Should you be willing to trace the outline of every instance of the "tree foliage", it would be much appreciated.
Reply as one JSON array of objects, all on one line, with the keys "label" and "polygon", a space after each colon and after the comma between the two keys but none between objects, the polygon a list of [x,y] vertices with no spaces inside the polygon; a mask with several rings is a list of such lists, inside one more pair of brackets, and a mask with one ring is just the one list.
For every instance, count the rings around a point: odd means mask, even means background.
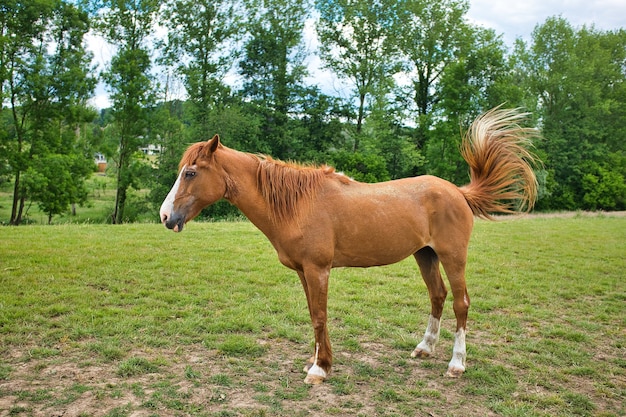
[{"label": "tree foliage", "polygon": [[467,45],[470,28],[464,16],[469,8],[469,2],[465,0],[407,0],[398,3],[393,30],[397,37],[398,46],[405,59],[405,70],[410,80],[417,118],[429,115],[433,110],[433,106],[439,101],[440,86],[439,82],[448,66],[459,59],[463,59],[462,55],[467,53]]},{"label": "tree foliage", "polygon": [[554,209],[624,209],[626,168],[626,158],[623,140],[626,130],[626,108],[623,101],[626,96],[626,31],[601,32],[587,27],[576,30],[564,18],[548,18],[545,23],[534,28],[532,45],[520,45],[529,93],[537,98],[536,112],[541,121],[544,140],[537,145],[546,156],[546,167],[550,174],[549,197],[540,202],[540,207]]},{"label": "tree foliage", "polygon": [[[85,149],[80,133],[84,123],[93,119],[95,114],[85,106],[93,91],[95,83],[90,66],[91,57],[84,49],[83,38],[89,29],[89,20],[86,12],[72,4],[61,1],[43,0],[31,2],[7,2],[2,6],[0,56],[1,62],[0,82],[2,95],[0,145],[4,151],[0,161],[13,176],[13,201],[9,224],[18,225],[24,220],[27,199],[38,202],[49,218],[66,210],[70,204],[84,202],[83,181],[94,165]],[[5,116],[5,112],[10,112],[10,118]]]},{"label": "tree foliage", "polygon": [[[392,36],[393,2],[386,0],[368,0],[362,1],[340,0],[316,0],[316,6],[320,16],[317,28],[321,44],[320,55],[327,68],[332,70],[341,79],[348,80],[353,86],[358,103],[356,118],[356,135],[361,133],[366,110],[366,101],[387,84],[388,79],[396,72],[396,44]],[[354,143],[354,151],[358,150],[358,136]]]},{"label": "tree foliage", "polygon": [[138,149],[148,143],[147,135],[150,111],[155,100],[151,74],[152,60],[147,42],[153,31],[153,27],[160,5],[160,0],[107,0],[104,5],[108,11],[99,16],[98,29],[109,42],[117,46],[117,51],[111,60],[110,67],[101,75],[108,87],[113,105],[112,110],[113,122],[107,131],[108,139],[116,143],[117,147],[112,157],[115,163],[116,173],[116,196],[114,210],[111,217],[113,223],[121,223],[125,221],[124,212],[129,188],[138,186],[137,172],[141,170]]},{"label": "tree foliage", "polygon": [[160,62],[166,66],[173,67],[182,80],[187,94],[187,99],[196,136],[210,134],[206,132],[210,125],[210,111],[224,102],[229,90],[222,80],[231,67],[235,56],[229,52],[231,44],[236,42],[240,36],[242,25],[242,18],[240,10],[243,6],[241,2],[232,1],[194,0],[170,0],[165,3],[161,17],[162,24],[168,28],[167,37],[162,46],[163,56]]},{"label": "tree foliage", "polygon": [[252,105],[248,108],[259,115],[261,134],[266,145],[266,150],[279,158],[291,158],[299,153],[303,145],[290,135],[290,119],[297,109],[298,99],[304,93],[303,82],[306,71],[303,61],[306,53],[302,46],[302,35],[308,11],[307,3],[300,0],[249,1],[248,8],[249,20],[247,26],[248,36],[243,46],[243,56],[239,63],[239,73],[244,79],[241,94]]},{"label": "tree foliage", "polygon": [[[545,167],[536,173],[540,181],[539,210],[621,210],[626,208],[626,30],[601,31],[591,26],[577,28],[558,16],[537,25],[528,44],[519,38],[510,50],[496,32],[471,24],[467,18],[468,0],[313,0],[306,2],[291,0],[91,0],[32,0],[25,2],[6,0],[0,6],[0,181],[10,181],[13,198],[11,223],[19,224],[31,203],[37,203],[50,218],[85,200],[84,178],[93,167],[90,157],[94,150],[106,153],[113,162],[111,172],[116,178],[116,198],[112,222],[131,221],[139,211],[156,209],[174,181],[180,156],[188,144],[219,134],[227,146],[280,158],[331,164],[359,181],[378,181],[428,173],[462,184],[468,181],[467,167],[458,150],[461,134],[478,114],[503,103],[508,107],[521,107],[531,112],[528,124],[540,128],[543,138],[535,143]],[[102,74],[96,74],[82,40],[92,27],[114,47],[114,55]],[[98,75],[108,88],[112,104],[93,125],[94,112],[86,105]],[[308,71],[315,59],[343,85],[349,85],[350,94],[324,91]],[[204,213],[210,216],[236,216],[238,211],[222,203]],[[128,193],[131,188],[149,188],[150,209],[143,198]],[[149,160],[139,150],[150,143],[161,151]],[[173,96],[169,88],[175,81],[184,87],[184,95]],[[83,8],[89,2],[90,15]]]}]

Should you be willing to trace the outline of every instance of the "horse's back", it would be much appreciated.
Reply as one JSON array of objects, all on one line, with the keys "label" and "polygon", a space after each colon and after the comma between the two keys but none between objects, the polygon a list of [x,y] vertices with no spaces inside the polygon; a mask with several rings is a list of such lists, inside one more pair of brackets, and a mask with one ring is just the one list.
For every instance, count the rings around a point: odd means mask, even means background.
[{"label": "horse's back", "polygon": [[467,244],[473,220],[472,214],[462,194],[455,185],[437,177],[429,176],[421,176],[379,183],[369,184],[354,182],[333,184],[320,195],[317,203],[312,209],[310,228],[319,238],[321,233],[333,240],[334,266],[369,266],[395,263],[413,254],[425,246],[435,246],[440,238],[452,232]]},{"label": "horse's back", "polygon": [[426,175],[370,184],[356,182],[345,184],[340,184],[330,193],[322,197],[328,200],[321,204],[329,204],[333,210],[352,217],[356,211],[362,218],[382,217],[391,221],[395,219],[408,221],[419,218],[434,216],[454,216],[471,217],[471,211],[463,195],[457,186],[439,177]]}]

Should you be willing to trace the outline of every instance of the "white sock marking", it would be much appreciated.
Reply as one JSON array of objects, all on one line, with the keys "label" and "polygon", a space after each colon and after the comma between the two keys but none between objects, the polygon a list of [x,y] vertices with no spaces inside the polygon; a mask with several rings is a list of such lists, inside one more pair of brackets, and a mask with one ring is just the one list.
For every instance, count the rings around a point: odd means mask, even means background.
[{"label": "white sock marking", "polygon": [[309,375],[313,375],[323,377],[321,378],[326,378],[327,376],[326,372],[320,367],[317,365],[319,350],[319,343],[316,343],[316,349],[313,366],[310,368],[307,374]]},{"label": "white sock marking", "polygon": [[430,315],[427,327],[424,336],[423,340],[418,344],[416,348],[412,354],[412,356],[417,356],[417,351],[420,350],[429,354],[431,354],[434,352],[436,344],[438,340],[440,331],[440,320]]},{"label": "white sock marking", "polygon": [[447,369],[452,370],[451,369],[464,371],[466,362],[466,345],[465,341],[466,337],[466,330],[462,328],[455,333],[455,339],[452,358]]}]

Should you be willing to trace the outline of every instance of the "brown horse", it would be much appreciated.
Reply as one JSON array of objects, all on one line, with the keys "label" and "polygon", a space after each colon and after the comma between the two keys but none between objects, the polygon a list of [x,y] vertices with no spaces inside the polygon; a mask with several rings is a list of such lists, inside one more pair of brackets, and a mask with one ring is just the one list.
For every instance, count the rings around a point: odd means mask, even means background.
[{"label": "brown horse", "polygon": [[222,145],[217,134],[210,141],[192,144],[182,157],[179,176],[160,209],[160,219],[166,227],[178,232],[205,207],[223,198],[239,208],[268,238],[276,250],[281,263],[297,272],[305,292],[315,337],[315,351],[305,368],[307,383],[321,383],[331,370],[332,355],[327,326],[327,302],[329,275],[332,267],[369,267],[394,263],[414,255],[430,295],[431,312],[424,337],[412,353],[415,358],[432,356],[439,335],[440,321],[447,292],[440,270],[440,262],[446,273],[454,299],[453,307],[456,317],[456,329],[453,353],[446,376],[459,377],[465,371],[466,351],[465,339],[467,316],[470,303],[465,282],[465,266],[474,216],[491,219],[491,213],[511,213],[532,208],[536,197],[537,183],[531,165],[535,161],[528,148],[536,130],[521,127],[517,124],[525,115],[515,110],[494,109],[475,120],[463,141],[461,151],[470,168],[471,182],[461,188],[434,176],[422,176],[372,184],[359,183],[326,166],[316,167],[286,163],[230,149]]}]

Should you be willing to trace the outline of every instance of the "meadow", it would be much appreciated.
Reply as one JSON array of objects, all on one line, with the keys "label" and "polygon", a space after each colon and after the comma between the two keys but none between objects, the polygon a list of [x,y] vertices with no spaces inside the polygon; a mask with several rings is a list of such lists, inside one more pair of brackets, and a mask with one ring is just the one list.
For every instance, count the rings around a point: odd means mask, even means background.
[{"label": "meadow", "polygon": [[[114,176],[94,173],[85,182],[88,199],[84,205],[75,205],[73,213],[70,207],[66,212],[52,217],[52,224],[110,224],[113,211],[116,193],[116,185]],[[158,221],[158,208],[151,207],[144,197],[149,193],[148,189],[136,190],[132,188],[128,190],[127,200],[126,215],[131,222],[151,222]],[[9,182],[0,182],[0,226],[9,224],[13,201],[13,184]],[[25,206],[22,223],[24,225],[48,225],[48,215],[41,210],[38,203],[28,200]]]},{"label": "meadow", "polygon": [[280,265],[269,242],[248,222],[190,223],[182,234],[174,234],[157,224],[20,226],[0,228],[0,416],[105,416],[110,417],[175,416],[626,416],[626,217],[580,215],[566,218],[526,217],[493,222],[477,221],[471,243],[467,274],[471,305],[468,327],[468,361],[466,374],[459,380],[444,378],[453,343],[454,317],[449,299],[445,307],[440,344],[433,358],[423,360],[409,357],[425,328],[430,310],[427,292],[412,258],[388,267],[332,270],[329,300],[329,327],[335,355],[334,370],[325,384],[314,386],[304,385],[302,367],[313,351],[312,333],[304,294],[296,274]]}]

